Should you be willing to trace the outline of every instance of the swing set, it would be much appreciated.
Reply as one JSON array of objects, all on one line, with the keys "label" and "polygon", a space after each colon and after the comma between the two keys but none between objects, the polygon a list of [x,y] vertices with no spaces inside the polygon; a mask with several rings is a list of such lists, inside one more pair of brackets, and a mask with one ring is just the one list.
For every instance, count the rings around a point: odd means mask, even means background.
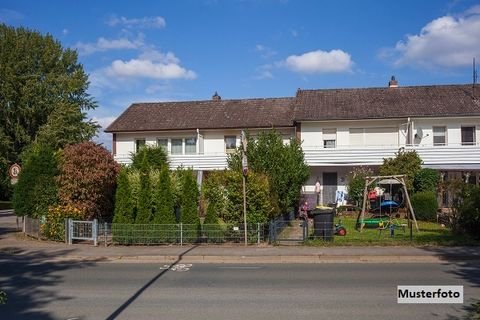
[{"label": "swing set", "polygon": [[[419,231],[418,226],[405,183],[405,175],[392,175],[390,176],[372,176],[366,177],[366,181],[363,196],[363,203],[361,212],[357,216],[356,228],[361,232],[364,227],[375,227],[381,231],[390,227],[392,233],[394,228],[401,228],[405,229],[406,225],[399,224],[394,217],[403,201],[408,209],[407,213],[408,225],[410,231],[410,235],[412,238],[412,225],[415,223],[416,230]],[[403,195],[402,199],[397,195],[395,201],[393,197],[393,186],[395,186],[398,192]],[[373,214],[371,218],[364,218],[367,211]],[[369,211],[367,208],[367,200],[372,200]],[[377,188],[371,188],[374,184]],[[382,186],[390,188],[381,188]]]}]

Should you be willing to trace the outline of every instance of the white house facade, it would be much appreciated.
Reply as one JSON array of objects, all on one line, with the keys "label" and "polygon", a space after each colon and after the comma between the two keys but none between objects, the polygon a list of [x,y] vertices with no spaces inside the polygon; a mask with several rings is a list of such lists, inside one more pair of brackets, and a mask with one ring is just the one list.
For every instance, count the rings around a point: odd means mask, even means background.
[{"label": "white house facade", "polygon": [[208,101],[133,104],[105,130],[113,134],[113,154],[118,163],[129,164],[131,155],[142,145],[162,145],[168,152],[172,170],[181,165],[192,168],[197,172],[201,181],[202,172],[226,168],[228,154],[240,145],[240,130],[247,129],[252,136],[261,131],[274,129],[281,133],[286,143],[294,136],[301,140],[306,162],[311,167],[311,175],[302,191],[307,195],[315,195],[315,183],[320,183],[320,202],[329,203],[335,200],[336,191],[346,191],[347,175],[357,166],[377,167],[382,164],[384,158],[393,157],[399,149],[416,150],[426,166],[440,171],[444,179],[459,177],[473,184],[480,184],[480,100],[475,97],[471,85],[399,87],[393,79],[386,88],[340,89],[318,90],[298,90],[294,98],[223,100],[217,95]]}]

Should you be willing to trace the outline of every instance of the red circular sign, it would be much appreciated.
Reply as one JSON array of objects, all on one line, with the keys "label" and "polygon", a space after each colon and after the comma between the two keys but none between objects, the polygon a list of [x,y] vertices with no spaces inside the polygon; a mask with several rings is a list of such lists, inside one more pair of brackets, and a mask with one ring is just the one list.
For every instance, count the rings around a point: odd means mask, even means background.
[{"label": "red circular sign", "polygon": [[12,178],[18,178],[19,174],[21,170],[21,169],[20,165],[16,164],[14,164],[10,166],[9,171],[9,176]]}]

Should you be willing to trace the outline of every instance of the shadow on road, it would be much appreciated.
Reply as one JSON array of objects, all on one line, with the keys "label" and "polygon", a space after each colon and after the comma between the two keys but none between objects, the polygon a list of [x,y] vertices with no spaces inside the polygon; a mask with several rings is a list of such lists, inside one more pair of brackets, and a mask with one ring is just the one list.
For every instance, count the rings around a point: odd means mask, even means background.
[{"label": "shadow on road", "polygon": [[[456,265],[455,267],[447,272],[455,276],[459,281],[458,285],[468,285],[476,288],[480,288],[480,248],[476,247],[425,247],[424,250],[431,252],[438,256],[447,263]],[[450,315],[448,316],[447,320],[480,320],[480,300],[476,296],[475,299],[465,299],[463,309],[465,315],[461,317]]]},{"label": "shadow on road", "polygon": [[[126,309],[146,290],[157,280],[165,274],[170,269],[166,268],[168,269],[164,269],[155,276],[135,293],[109,316],[105,319],[110,320],[116,319],[125,309]],[[199,246],[200,245],[196,245],[186,250],[186,251],[180,254],[178,259],[170,265],[172,266],[176,264],[181,262],[183,256],[190,252]]]},{"label": "shadow on road", "polygon": [[63,277],[57,272],[72,269],[78,269],[94,265],[98,261],[60,261],[57,259],[72,252],[72,250],[63,250],[52,253],[48,253],[40,250],[32,252],[15,247],[5,247],[0,250],[0,289],[7,293],[7,303],[0,306],[0,318],[20,320],[25,319],[34,319],[43,320],[54,319],[53,315],[47,311],[49,303],[60,300],[68,300],[74,298],[62,294],[54,289],[55,286],[63,281]]}]

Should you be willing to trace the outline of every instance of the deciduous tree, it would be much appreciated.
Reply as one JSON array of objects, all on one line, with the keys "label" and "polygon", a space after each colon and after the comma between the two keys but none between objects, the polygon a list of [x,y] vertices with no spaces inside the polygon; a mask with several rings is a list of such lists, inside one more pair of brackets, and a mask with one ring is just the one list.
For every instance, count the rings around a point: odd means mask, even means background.
[{"label": "deciduous tree", "polygon": [[85,219],[99,218],[110,221],[113,215],[116,180],[120,167],[114,160],[112,154],[103,147],[91,142],[84,142],[67,146],[63,151],[60,163],[60,175],[56,178],[59,185],[59,198],[62,205],[70,205],[80,210],[84,215]]}]

